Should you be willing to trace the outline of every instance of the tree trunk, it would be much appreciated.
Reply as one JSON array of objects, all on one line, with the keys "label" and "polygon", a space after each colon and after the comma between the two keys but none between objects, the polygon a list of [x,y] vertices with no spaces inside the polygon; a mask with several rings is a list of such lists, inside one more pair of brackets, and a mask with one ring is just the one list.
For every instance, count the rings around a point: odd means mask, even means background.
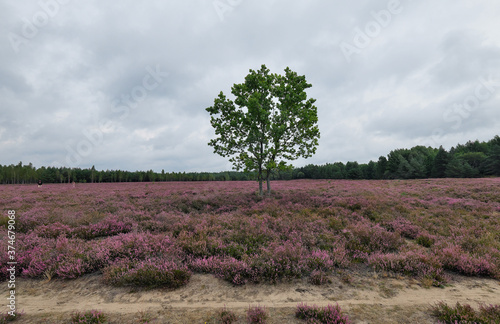
[{"label": "tree trunk", "polygon": [[263,166],[259,165],[258,173],[259,189],[259,196],[263,196],[263,184],[262,167]]},{"label": "tree trunk", "polygon": [[258,171],[259,189],[259,196],[263,197],[263,186],[262,181],[263,183],[263,178],[262,171],[263,173],[262,167],[262,163],[263,147],[263,143],[261,140],[260,145],[260,153],[259,158],[260,158]]},{"label": "tree trunk", "polygon": [[268,172],[266,180],[267,184],[267,195],[270,196],[271,196],[271,188],[269,176],[269,174]]}]

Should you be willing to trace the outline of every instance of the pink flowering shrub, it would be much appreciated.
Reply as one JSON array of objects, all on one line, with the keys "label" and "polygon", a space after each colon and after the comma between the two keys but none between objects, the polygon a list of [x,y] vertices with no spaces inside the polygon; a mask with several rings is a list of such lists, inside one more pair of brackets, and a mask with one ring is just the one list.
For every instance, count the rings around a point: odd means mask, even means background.
[{"label": "pink flowering shrub", "polygon": [[[36,190],[29,186],[0,186],[0,202],[9,208],[16,208],[16,241],[17,275],[27,277],[44,277],[75,278],[84,274],[101,271],[122,260],[134,265],[154,259],[169,260],[192,271],[210,273],[237,286],[249,282],[274,282],[306,277],[312,282],[324,283],[336,268],[347,268],[356,263],[418,277],[434,278],[436,284],[445,281],[444,270],[499,279],[500,257],[498,211],[500,207],[500,179],[483,179],[433,179],[394,181],[301,180],[273,182],[273,197],[257,197],[254,182],[184,182],[80,184],[75,188],[62,184],[50,184]],[[0,271],[0,278],[6,280],[7,272],[4,266]],[[0,239],[7,241],[7,231],[0,231]],[[1,252],[0,261],[5,263],[8,254]],[[5,219],[0,219],[0,223],[6,225]]]},{"label": "pink flowering shrub", "polygon": [[107,238],[106,238],[98,243],[108,248],[109,252],[100,254],[103,258],[108,258],[112,260],[123,258],[137,259],[142,260],[146,258],[169,256],[176,258],[181,258],[184,254],[171,238],[162,234],[138,233],[126,233]]},{"label": "pink flowering shrub", "polygon": [[191,232],[182,231],[177,238],[178,243],[187,254],[197,257],[205,256],[209,254],[209,248],[207,245],[207,239],[202,236],[196,234]]},{"label": "pink flowering shrub", "polygon": [[500,244],[498,244],[500,237],[497,233],[491,232],[484,227],[475,225],[471,226],[465,226],[460,222],[451,226],[450,227],[451,236],[454,244],[459,246],[464,251],[471,254],[490,254],[493,248],[500,248]]},{"label": "pink flowering shrub", "polygon": [[175,260],[181,260],[183,253],[166,235],[155,235],[143,233],[138,234],[128,233],[106,238],[100,241],[88,241],[60,236],[56,239],[42,238],[33,233],[23,237],[18,256],[18,262],[23,276],[30,277],[40,277],[47,273],[55,275],[61,278],[76,278],[84,274],[99,270],[107,266],[116,260],[125,258],[138,261],[150,258],[169,257]]},{"label": "pink flowering shrub", "polygon": [[224,324],[231,324],[237,321],[238,319],[237,315],[233,312],[232,311],[227,309],[225,305],[224,307],[218,310],[216,314],[217,322],[217,323]]},{"label": "pink flowering shrub", "polygon": [[305,257],[306,250],[302,247],[301,242],[287,241],[279,243],[272,243],[269,247],[263,248],[260,255],[256,255],[249,260],[251,267],[256,269],[259,278],[265,281],[273,282],[274,283],[282,279],[286,279],[299,278],[308,271],[306,258]]},{"label": "pink flowering shrub", "polygon": [[391,230],[398,233],[402,236],[407,238],[414,239],[418,236],[421,230],[419,226],[414,225],[410,220],[406,219],[400,217],[388,222],[386,226]]},{"label": "pink flowering shrub", "polygon": [[18,268],[23,276],[28,277],[41,277],[46,271],[50,271],[54,267],[53,258],[57,252],[55,249],[56,243],[54,239],[49,239],[40,237],[32,233],[28,235],[19,235],[17,238],[18,243],[17,256]]},{"label": "pink flowering shrub", "polygon": [[138,222],[138,227],[140,231],[147,232],[155,234],[166,232],[170,230],[171,228],[172,227],[168,224],[164,224],[166,223],[157,220],[145,219],[147,220],[142,220]]},{"label": "pink flowering shrub", "polygon": [[71,322],[69,323],[80,324],[103,324],[107,322],[107,316],[103,313],[101,311],[95,310],[90,310],[92,311],[83,312],[79,312],[79,311],[71,313]]},{"label": "pink flowering shrub", "polygon": [[349,266],[351,262],[351,259],[349,255],[349,251],[345,246],[344,244],[337,244],[339,245],[334,245],[331,252],[330,253],[331,260],[332,260],[335,267],[345,268]]},{"label": "pink flowering shrub", "polygon": [[372,224],[365,222],[358,222],[347,227],[347,229],[343,232],[347,240],[347,248],[354,252],[358,251],[367,253],[380,251],[385,252],[397,251],[399,247],[403,246],[403,241],[400,235],[396,233],[389,232],[383,228],[378,224],[374,226]]},{"label": "pink flowering shrub", "polygon": [[81,238],[86,240],[99,237],[117,235],[115,234],[131,232],[132,224],[121,221],[114,217],[110,217],[98,223],[89,225],[83,225],[76,228],[73,228],[67,225],[58,222],[46,225],[42,225],[38,226],[34,229],[34,233],[41,237],[52,238],[56,238],[62,235],[64,236]]},{"label": "pink flowering shrub", "polygon": [[50,238],[56,238],[60,236],[70,236],[72,232],[72,228],[69,226],[58,222],[47,225],[41,225],[35,228],[34,233],[36,233],[39,237]]},{"label": "pink flowering shrub", "polygon": [[79,277],[87,272],[88,268],[83,259],[77,258],[67,258],[59,264],[56,269],[55,273],[58,277],[66,279],[71,279]]},{"label": "pink flowering shrub", "polygon": [[213,256],[201,258],[194,258],[189,263],[190,269],[196,272],[207,273],[212,273],[217,277],[228,281],[236,285],[244,284],[249,281],[254,282],[266,281],[273,282],[295,278],[299,278],[310,273],[314,278],[310,280],[318,281],[318,274],[321,274],[321,284],[327,282],[327,272],[332,270],[336,263],[330,252],[318,250],[316,250],[309,254],[302,246],[299,242],[286,241],[280,245],[274,243],[267,247],[262,249],[261,253],[245,257],[244,260],[238,260],[232,257],[224,256]]},{"label": "pink flowering shrub", "polygon": [[269,316],[268,310],[267,310],[265,306],[252,306],[254,307],[249,306],[249,308],[247,311],[247,323],[252,324],[250,323],[265,324]]},{"label": "pink flowering shrub", "polygon": [[[479,256],[471,255],[463,250],[461,247],[455,245],[451,245],[446,247],[436,249],[436,253],[442,263],[444,268],[450,270],[466,275],[473,276],[486,276],[498,278],[500,274],[498,267],[493,259],[489,255]],[[497,264],[498,260],[496,260]]]},{"label": "pink flowering shrub", "polygon": [[34,207],[24,212],[16,218],[16,228],[18,233],[26,233],[30,230],[34,230],[39,226],[48,223],[49,219],[47,210],[43,207],[38,206],[34,206]]},{"label": "pink flowering shrub", "polygon": [[92,269],[89,266],[89,259],[86,255],[84,242],[80,240],[70,240],[63,236],[61,236],[56,239],[45,239],[32,235],[27,235],[24,241],[29,245],[33,245],[30,249],[20,254],[19,261],[22,270],[21,275],[27,277],[40,277],[47,273],[56,275],[61,278],[77,278]]},{"label": "pink flowering shrub", "polygon": [[53,269],[55,274],[56,275],[61,278],[76,278],[86,273],[90,273],[96,269],[92,266],[94,261],[91,255],[91,251],[88,244],[84,240],[76,239],[68,239],[62,236],[56,239],[56,250],[58,254],[55,259],[55,265]]},{"label": "pink flowering shrub", "polygon": [[479,315],[487,321],[494,322],[500,322],[500,305],[495,305],[491,304],[487,305],[483,304],[480,304],[479,309]]},{"label": "pink flowering shrub", "polygon": [[[7,245],[3,243],[1,247],[0,245],[0,264],[4,265],[0,268],[0,281],[4,281],[8,279],[9,276],[10,278],[10,274],[8,271],[7,263],[9,260],[9,256],[7,252]],[[16,270],[16,277],[19,273],[19,267],[17,267]]]},{"label": "pink flowering shrub", "polygon": [[343,315],[341,310],[337,303],[335,306],[329,305],[323,308],[314,305],[309,307],[307,304],[302,303],[297,305],[295,316],[300,319],[306,320],[306,323],[317,324],[346,324],[350,323],[349,318],[345,315]]},{"label": "pink flowering shrub", "polygon": [[323,250],[314,250],[306,257],[307,261],[307,265],[309,269],[316,270],[330,270],[333,268],[334,262],[328,252]]},{"label": "pink flowering shrub", "polygon": [[122,233],[127,233],[131,231],[132,227],[131,223],[120,220],[116,217],[111,216],[100,222],[95,224],[85,225],[80,226],[76,228],[72,231],[72,236],[88,240],[94,238],[107,236],[111,236]]},{"label": "pink flowering shrub", "polygon": [[243,285],[250,279],[252,279],[252,270],[245,262],[237,260],[231,257],[219,257],[211,256],[211,257],[192,260],[189,264],[189,268],[194,271],[204,273],[212,273],[217,277],[228,281],[236,285]]}]

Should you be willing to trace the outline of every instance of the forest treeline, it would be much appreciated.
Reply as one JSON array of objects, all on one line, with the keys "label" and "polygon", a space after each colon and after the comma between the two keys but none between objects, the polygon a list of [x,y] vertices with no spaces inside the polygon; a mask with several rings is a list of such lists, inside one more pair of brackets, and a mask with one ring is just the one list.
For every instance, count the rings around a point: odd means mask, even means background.
[{"label": "forest treeline", "polygon": [[[272,180],[311,179],[408,179],[431,178],[466,178],[492,176],[500,176],[500,138],[498,135],[486,142],[470,141],[465,144],[459,144],[448,151],[442,147],[436,148],[417,146],[410,149],[397,149],[392,151],[386,156],[381,156],[378,160],[363,164],[356,162],[339,162],[316,165],[311,164],[287,171],[276,172],[272,176]],[[16,165],[0,165],[0,184],[23,184],[36,183],[39,179],[44,183],[67,183],[75,181],[80,183],[121,182],[187,181],[217,181],[240,180],[257,180],[257,174],[231,171],[221,172],[167,172],[163,171],[159,173],[152,170],[146,171],[96,170],[95,167],[85,169],[61,167],[45,167],[35,168],[30,162],[27,166],[20,162]]]}]

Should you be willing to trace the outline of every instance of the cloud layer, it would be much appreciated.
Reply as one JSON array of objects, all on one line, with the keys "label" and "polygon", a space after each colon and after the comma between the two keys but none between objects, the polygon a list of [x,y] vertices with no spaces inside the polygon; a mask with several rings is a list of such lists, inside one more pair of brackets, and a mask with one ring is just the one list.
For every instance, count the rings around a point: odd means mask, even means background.
[{"label": "cloud layer", "polygon": [[242,82],[249,69],[257,69],[264,63],[274,72],[281,73],[287,66],[305,77],[313,85],[308,94],[317,100],[321,138],[317,154],[310,159],[296,161],[296,166],[342,161],[368,162],[388,153],[391,149],[421,145],[450,147],[471,139],[487,140],[499,133],[500,125],[500,5],[492,1],[418,1],[405,0],[340,2],[312,1],[305,2],[228,0],[179,2],[151,1],[144,3],[127,0],[116,3],[97,1],[42,0],[0,3],[0,164],[31,162],[36,166],[49,165],[105,169],[185,171],[227,171],[232,167],[224,158],[214,155],[206,143],[214,136],[206,109],[221,90],[229,95],[232,84]]}]

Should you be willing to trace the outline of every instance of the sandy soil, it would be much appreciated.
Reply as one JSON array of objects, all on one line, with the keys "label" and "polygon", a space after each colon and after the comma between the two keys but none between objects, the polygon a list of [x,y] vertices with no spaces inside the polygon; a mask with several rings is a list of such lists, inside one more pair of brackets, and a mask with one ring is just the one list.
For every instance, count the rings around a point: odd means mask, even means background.
[{"label": "sandy soil", "polygon": [[[193,275],[188,285],[176,290],[157,289],[151,290],[144,290],[127,287],[115,288],[103,285],[99,274],[90,275],[74,280],[53,280],[49,281],[17,279],[17,307],[26,313],[19,322],[28,323],[68,323],[72,311],[97,309],[107,313],[110,323],[145,323],[147,319],[154,319],[153,323],[214,323],[215,311],[225,305],[239,316],[239,323],[245,323],[245,315],[249,305],[264,305],[268,308],[270,315],[269,323],[302,323],[294,317],[295,306],[302,302],[309,304],[324,305],[338,303],[344,311],[356,323],[432,323],[436,321],[429,314],[429,307],[440,300],[452,305],[457,302],[466,303],[476,306],[480,303],[500,304],[500,281],[494,280],[453,276],[449,286],[442,288],[425,288],[417,280],[367,272],[362,273],[352,272],[333,275],[330,284],[319,286],[312,285],[305,280],[297,280],[293,282],[273,285],[265,284],[253,284],[237,287],[208,275]],[[7,296],[7,284],[2,284],[0,290],[2,296]]]}]

